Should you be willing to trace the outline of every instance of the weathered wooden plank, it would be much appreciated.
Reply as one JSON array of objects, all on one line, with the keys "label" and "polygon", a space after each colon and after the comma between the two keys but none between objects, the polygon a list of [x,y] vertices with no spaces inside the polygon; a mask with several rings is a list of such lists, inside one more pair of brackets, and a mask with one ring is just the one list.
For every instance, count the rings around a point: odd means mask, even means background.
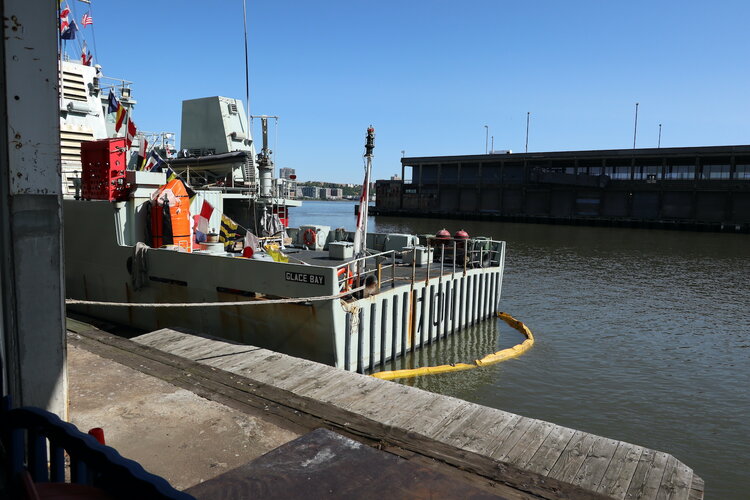
[{"label": "weathered wooden plank", "polygon": [[600,437],[594,443],[588,455],[584,460],[573,481],[574,484],[584,487],[586,489],[595,491],[602,480],[613,458],[619,442],[608,438]]},{"label": "weathered wooden plank", "polygon": [[259,359],[251,359],[249,357],[238,362],[231,367],[231,371],[235,373],[247,375],[252,374],[252,379],[265,383],[272,383],[279,379],[280,373],[293,366],[291,360],[295,360],[298,358],[292,358],[288,361],[279,354],[273,353],[263,356]]},{"label": "weathered wooden plank", "polygon": [[598,437],[587,433],[577,431],[574,436],[562,452],[560,456],[550,472],[549,476],[566,483],[572,483],[577,473]]},{"label": "weathered wooden plank", "polygon": [[632,478],[625,495],[626,499],[640,498],[640,492],[638,489],[644,484],[649,471],[653,464],[656,455],[656,451],[648,449],[644,449],[641,454],[636,465]]},{"label": "weathered wooden plank", "polygon": [[[157,348],[159,349],[174,354],[187,359],[192,359],[210,354],[216,348],[217,344],[208,339],[175,331],[172,331],[168,333],[168,340],[169,344]],[[136,338],[135,342],[138,342],[138,338]]]},{"label": "weathered wooden plank", "polygon": [[675,457],[665,453],[657,453],[654,462],[654,467],[650,470],[643,488],[643,498],[654,499],[656,498],[664,476],[671,473],[671,472],[676,466],[677,461]]},{"label": "weathered wooden plank", "polygon": [[626,498],[643,499],[651,499],[655,498],[669,455],[652,450],[644,450],[634,473],[633,478],[626,494]]},{"label": "weathered wooden plank", "polygon": [[511,450],[533,426],[542,423],[538,420],[526,417],[522,417],[511,425],[506,426],[493,440],[488,455],[497,460],[506,462],[508,454]]},{"label": "weathered wooden plank", "polygon": [[532,472],[547,476],[557,461],[570,440],[572,439],[576,432],[572,429],[560,426],[556,426],[552,430],[537,451],[525,465],[526,469]]},{"label": "weathered wooden plank", "polygon": [[598,486],[597,491],[613,498],[620,499],[624,499],[640,457],[643,451],[642,447],[623,442],[619,442],[614,455],[606,471],[604,476]]},{"label": "weathered wooden plank", "polygon": [[[357,378],[347,378],[344,380],[340,380],[338,384],[330,386],[321,391],[317,391],[313,394],[307,395],[330,405],[334,405],[339,408],[346,409],[360,399],[375,391],[382,391],[386,386],[379,384],[380,380],[362,375],[358,375]],[[383,397],[386,397],[387,389],[383,393]]]},{"label": "weathered wooden plank", "polygon": [[288,378],[293,378],[297,377],[301,374],[305,376],[306,371],[312,369],[308,361],[297,358],[292,358],[280,360],[269,360],[271,357],[267,357],[254,363],[240,365],[230,371],[240,374],[252,373],[253,377],[262,382],[266,383],[270,383],[278,387]]},{"label": "weathered wooden plank", "polygon": [[704,481],[697,475],[693,474],[693,476],[689,492],[688,500],[703,500],[704,496],[705,488]]},{"label": "weathered wooden plank", "polygon": [[[367,414],[369,418],[375,419],[387,426],[404,426],[416,420],[420,420],[424,417],[432,414],[434,405],[442,398],[438,395],[398,384],[390,384],[384,401],[374,401],[368,407],[368,402],[371,398],[364,399],[360,402],[356,402],[347,409]],[[374,398],[383,397],[382,393],[377,392]]]},{"label": "weathered wooden plank", "polygon": [[133,338],[134,342],[168,352],[182,349],[186,345],[190,345],[194,337],[185,335],[183,333],[168,329],[163,329],[147,334]]},{"label": "weathered wooden plank", "polygon": [[259,348],[231,342],[226,342],[219,339],[191,334],[165,328],[132,339],[134,342],[167,352],[188,359],[194,360],[231,353],[239,353]]},{"label": "weathered wooden plank", "polygon": [[416,399],[420,399],[430,397],[427,395],[421,395],[416,398],[412,394],[391,391],[392,387],[387,384],[385,385],[376,385],[368,387],[362,387],[362,392],[356,392],[349,395],[340,395],[334,402],[338,407],[358,414],[367,418],[375,420],[380,413],[387,414],[400,411],[401,408],[408,407],[408,404]]},{"label": "weathered wooden plank", "polygon": [[687,499],[690,494],[690,488],[693,477],[693,471],[683,463],[675,459],[675,466],[671,470],[666,469],[657,494],[657,500],[666,500]]},{"label": "weathered wooden plank", "polygon": [[348,376],[340,377],[336,384],[331,385],[328,389],[323,388],[320,390],[305,395],[312,398],[318,398],[327,401],[338,396],[343,392],[353,392],[370,390],[376,386],[379,379],[372,377],[352,372],[346,372]]},{"label": "weathered wooden plank", "polygon": [[458,425],[452,432],[434,436],[455,447],[472,451],[485,448],[488,437],[488,432],[499,433],[507,426],[511,425],[522,417],[517,415],[504,412],[499,413],[495,410],[490,408],[480,406],[472,411],[464,421],[464,425]]},{"label": "weathered wooden plank", "polygon": [[268,356],[268,351],[257,348],[251,350],[223,355],[211,356],[213,357],[206,356],[193,360],[199,363],[232,372],[237,372],[238,367],[250,365],[260,362]]},{"label": "weathered wooden plank", "polygon": [[[434,424],[425,426],[421,428],[422,432],[432,437],[439,435],[445,432],[448,427],[454,427],[458,425],[458,422],[462,421],[465,415],[476,405],[462,400],[454,400],[458,402],[442,415],[443,418],[439,420],[436,418]],[[409,423],[406,428],[411,429],[413,424],[414,423]]]},{"label": "weathered wooden plank", "polygon": [[383,422],[387,425],[399,425],[409,432],[416,432],[421,434],[430,438],[440,429],[448,423],[458,408],[465,407],[466,402],[453,398],[438,397],[438,398],[425,400],[418,406],[412,406],[413,414],[410,418],[408,412],[398,412],[402,415],[395,415],[387,417]]},{"label": "weathered wooden plank", "polygon": [[519,467],[525,467],[528,462],[541,446],[547,437],[552,431],[557,426],[548,422],[538,421],[540,425],[536,425],[529,429],[519,442],[511,449],[506,458],[507,462],[515,465]]},{"label": "weathered wooden plank", "polygon": [[317,364],[310,367],[306,366],[299,370],[290,373],[276,383],[277,386],[282,389],[291,391],[296,387],[307,384],[312,380],[325,376],[336,370],[325,365]]}]

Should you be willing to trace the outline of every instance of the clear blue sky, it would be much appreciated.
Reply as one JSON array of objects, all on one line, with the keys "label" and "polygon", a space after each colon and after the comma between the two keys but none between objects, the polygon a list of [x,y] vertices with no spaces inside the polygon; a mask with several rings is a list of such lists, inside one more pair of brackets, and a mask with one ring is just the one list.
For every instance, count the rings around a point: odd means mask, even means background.
[{"label": "clear blue sky", "polygon": [[[748,103],[750,3],[738,1],[709,2],[503,1],[382,0],[375,2],[332,0],[320,1],[248,1],[251,113],[281,115],[276,166],[296,168],[299,179],[361,183],[365,128],[372,123],[377,130],[374,178],[386,178],[400,171],[401,150],[412,156],[484,153],[486,124],[494,138],[495,149],[524,150],[526,112],[532,112],[529,151],[632,148],[635,102],[639,102],[638,147],[656,147],[659,123],[663,124],[662,147],[737,144],[750,144],[750,107]],[[106,75],[135,81],[134,96],[139,102],[134,118],[141,130],[180,132],[181,100],[216,95],[245,98],[242,0],[192,1],[93,0],[96,56]],[[88,7],[75,0],[68,0],[79,17]],[[90,26],[83,31],[92,46]]]}]

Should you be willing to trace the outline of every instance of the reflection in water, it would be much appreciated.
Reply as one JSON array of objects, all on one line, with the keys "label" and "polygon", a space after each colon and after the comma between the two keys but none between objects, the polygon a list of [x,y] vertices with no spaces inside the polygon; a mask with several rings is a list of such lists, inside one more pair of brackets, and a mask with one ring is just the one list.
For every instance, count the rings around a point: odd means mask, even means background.
[{"label": "reflection in water", "polygon": [[[428,390],[671,453],[694,469],[707,483],[706,498],[743,499],[750,485],[747,473],[750,463],[750,323],[750,236],[746,235],[468,221],[371,217],[370,230],[381,232],[433,233],[445,226],[451,232],[464,228],[471,236],[489,236],[507,241],[506,267],[500,308],[527,324],[536,335],[535,347],[519,358],[485,368],[403,381]],[[399,362],[430,365],[474,359],[519,342],[521,335],[497,320],[488,321]],[[292,225],[314,222],[354,229],[353,203],[307,202],[292,214]]]}]

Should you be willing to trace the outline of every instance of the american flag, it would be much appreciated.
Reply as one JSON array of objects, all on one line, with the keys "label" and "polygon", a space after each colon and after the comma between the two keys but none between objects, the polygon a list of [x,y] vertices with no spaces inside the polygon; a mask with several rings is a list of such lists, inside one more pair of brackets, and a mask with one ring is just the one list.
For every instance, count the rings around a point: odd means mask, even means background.
[{"label": "american flag", "polygon": [[89,13],[85,13],[82,18],[82,25],[84,28],[88,25],[92,25],[93,23],[93,19],[90,15]]}]

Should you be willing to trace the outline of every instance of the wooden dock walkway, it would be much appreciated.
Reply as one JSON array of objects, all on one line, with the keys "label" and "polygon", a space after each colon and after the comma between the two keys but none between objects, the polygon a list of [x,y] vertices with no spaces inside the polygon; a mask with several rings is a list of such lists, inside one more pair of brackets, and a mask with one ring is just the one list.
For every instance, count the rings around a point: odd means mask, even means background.
[{"label": "wooden dock walkway", "polygon": [[131,339],[140,345],[149,347],[147,355],[163,362],[176,363],[193,375],[194,383],[208,390],[242,395],[247,401],[311,425],[315,422],[333,429],[338,429],[439,461],[509,486],[518,491],[518,498],[703,499],[703,481],[687,466],[671,455],[542,421],[350,372],[254,347],[212,338],[163,329]]}]

